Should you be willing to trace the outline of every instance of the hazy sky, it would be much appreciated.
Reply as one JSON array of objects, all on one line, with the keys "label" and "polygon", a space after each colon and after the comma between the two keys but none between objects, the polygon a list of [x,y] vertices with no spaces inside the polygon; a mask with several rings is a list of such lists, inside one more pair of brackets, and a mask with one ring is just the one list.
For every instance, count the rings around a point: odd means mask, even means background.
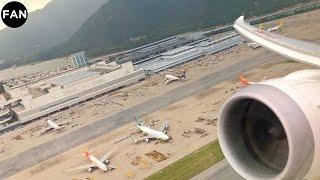
[{"label": "hazy sky", "polygon": [[[21,2],[25,5],[28,10],[29,13],[38,9],[42,9],[47,3],[51,1],[52,0],[15,0],[14,1],[17,1]],[[4,0],[0,0],[0,11],[2,10],[3,6],[7,3],[11,1],[12,1],[14,0]],[[0,29],[2,29],[6,27],[2,22],[0,18]]]}]

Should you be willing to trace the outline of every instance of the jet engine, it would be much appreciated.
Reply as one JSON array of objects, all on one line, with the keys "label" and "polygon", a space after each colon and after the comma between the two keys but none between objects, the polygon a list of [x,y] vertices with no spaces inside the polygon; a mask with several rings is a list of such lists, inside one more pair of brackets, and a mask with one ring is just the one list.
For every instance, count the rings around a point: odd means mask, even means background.
[{"label": "jet engine", "polygon": [[91,173],[93,173],[94,169],[93,171],[93,168],[88,168],[88,171]]},{"label": "jet engine", "polygon": [[267,179],[271,180],[276,179],[301,179],[305,177],[312,179],[320,176],[320,142],[320,70],[302,70],[290,74],[282,78],[273,79],[249,86],[242,89],[235,93],[230,99],[226,101],[221,110],[219,115],[218,126],[218,133],[220,146],[226,158],[233,169],[246,179]]}]

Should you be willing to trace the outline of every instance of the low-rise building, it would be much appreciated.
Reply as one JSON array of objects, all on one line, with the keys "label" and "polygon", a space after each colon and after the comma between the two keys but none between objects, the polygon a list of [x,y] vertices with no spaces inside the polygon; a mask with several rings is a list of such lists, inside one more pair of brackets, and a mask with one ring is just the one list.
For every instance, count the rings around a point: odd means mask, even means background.
[{"label": "low-rise building", "polygon": [[89,65],[89,62],[86,56],[85,51],[84,51],[77,53],[73,54],[68,57],[69,63],[75,68],[81,68]]}]

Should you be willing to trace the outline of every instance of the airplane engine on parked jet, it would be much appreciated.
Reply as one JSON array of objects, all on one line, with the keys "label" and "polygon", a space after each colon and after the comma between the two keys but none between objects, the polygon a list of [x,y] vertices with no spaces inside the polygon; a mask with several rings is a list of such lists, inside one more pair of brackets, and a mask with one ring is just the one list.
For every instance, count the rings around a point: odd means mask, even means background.
[{"label": "airplane engine on parked jet", "polygon": [[88,171],[91,173],[93,173],[93,168],[88,168]]},{"label": "airplane engine on parked jet", "polygon": [[320,70],[302,70],[290,74],[282,78],[273,79],[249,86],[240,90],[233,95],[223,106],[220,113],[218,123],[218,131],[219,141],[223,152],[230,165],[242,176],[247,179],[267,179],[271,180],[276,179],[301,179],[304,177],[311,179],[316,178],[320,176],[320,76]]}]

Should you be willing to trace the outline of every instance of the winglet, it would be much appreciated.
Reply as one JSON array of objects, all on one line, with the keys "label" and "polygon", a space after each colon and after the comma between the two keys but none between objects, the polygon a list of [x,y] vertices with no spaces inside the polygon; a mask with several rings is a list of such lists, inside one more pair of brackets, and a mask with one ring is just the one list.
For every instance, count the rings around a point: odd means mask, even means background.
[{"label": "winglet", "polygon": [[244,20],[244,16],[243,15],[239,17],[235,22],[236,23],[240,21],[241,22],[245,21]]}]

